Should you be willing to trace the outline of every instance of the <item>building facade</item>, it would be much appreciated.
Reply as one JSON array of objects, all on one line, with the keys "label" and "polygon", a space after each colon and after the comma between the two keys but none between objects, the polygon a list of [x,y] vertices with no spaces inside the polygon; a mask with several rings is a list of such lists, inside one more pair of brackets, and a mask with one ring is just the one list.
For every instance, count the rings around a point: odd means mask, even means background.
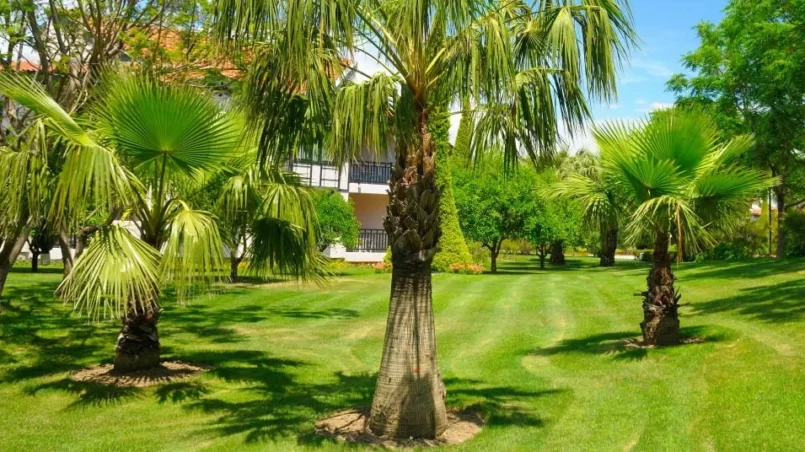
[{"label": "building facade", "polygon": [[343,259],[348,262],[359,263],[382,262],[389,244],[388,238],[383,226],[388,200],[388,189],[393,167],[391,154],[378,156],[365,151],[360,159],[340,166],[320,156],[297,158],[289,164],[291,169],[299,175],[303,183],[314,188],[338,191],[344,199],[352,201],[361,229],[357,247],[350,249],[340,246],[329,247],[324,253],[327,257]]}]

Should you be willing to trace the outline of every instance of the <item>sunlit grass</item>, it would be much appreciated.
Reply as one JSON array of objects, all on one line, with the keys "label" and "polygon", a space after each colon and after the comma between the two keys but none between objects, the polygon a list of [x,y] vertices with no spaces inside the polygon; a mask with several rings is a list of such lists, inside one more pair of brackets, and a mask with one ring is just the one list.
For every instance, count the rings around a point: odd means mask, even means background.
[{"label": "sunlit grass", "polygon": [[[569,268],[538,271],[538,262],[523,258],[502,264],[500,276],[434,275],[438,352],[451,406],[477,406],[490,423],[464,450],[798,450],[805,431],[805,261],[766,261],[686,265],[678,273],[682,292],[683,334],[704,338],[704,343],[648,351],[623,347],[623,340],[639,336],[640,298],[633,296],[645,283],[646,264],[623,262],[611,269],[595,268],[595,260],[571,258]],[[165,358],[209,363],[215,369],[199,378],[146,389],[113,389],[69,380],[69,371],[111,360],[118,326],[116,320],[96,325],[71,315],[72,309],[51,297],[61,275],[57,272],[32,275],[19,268],[10,277],[0,319],[0,450],[232,450],[246,448],[280,450],[349,448],[312,435],[314,420],[344,407],[369,405],[380,358],[390,275],[352,269],[326,287],[286,285],[239,286],[217,296],[200,298],[183,307],[168,301],[160,328]]]}]

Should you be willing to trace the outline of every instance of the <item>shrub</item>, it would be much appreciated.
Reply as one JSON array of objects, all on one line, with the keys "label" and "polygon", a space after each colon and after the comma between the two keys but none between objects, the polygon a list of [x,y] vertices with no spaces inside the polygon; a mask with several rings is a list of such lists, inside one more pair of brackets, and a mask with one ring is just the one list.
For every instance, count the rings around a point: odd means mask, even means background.
[{"label": "shrub", "polygon": [[489,262],[491,258],[491,254],[488,248],[483,247],[480,243],[472,242],[468,245],[472,260],[471,258],[472,263],[477,264],[483,265]]},{"label": "shrub", "polygon": [[794,212],[787,213],[784,219],[784,225],[785,230],[788,235],[786,248],[786,255],[796,257],[801,257],[805,256],[805,213],[798,211],[792,211]]},{"label": "shrub", "polygon": [[372,265],[373,270],[374,268],[375,273],[390,273],[392,270],[392,265],[389,263],[382,262],[380,263],[376,263]]},{"label": "shrub", "polygon": [[452,264],[449,269],[449,272],[452,273],[470,275],[479,275],[483,273],[484,269],[484,265],[474,264]]}]

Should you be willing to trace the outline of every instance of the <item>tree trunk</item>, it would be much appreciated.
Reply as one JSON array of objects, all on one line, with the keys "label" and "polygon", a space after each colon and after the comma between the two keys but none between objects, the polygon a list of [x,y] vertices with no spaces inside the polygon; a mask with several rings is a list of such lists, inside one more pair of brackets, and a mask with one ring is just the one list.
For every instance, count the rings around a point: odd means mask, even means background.
[{"label": "tree trunk", "polygon": [[565,258],[563,246],[563,241],[559,240],[552,243],[551,248],[550,260],[549,262],[551,266],[565,266]]},{"label": "tree trunk", "polygon": [[28,236],[32,228],[26,224],[19,232],[15,240],[13,235],[8,239],[1,242],[0,251],[0,299],[2,298],[4,287],[12,267],[28,238]]},{"label": "tree trunk", "polygon": [[130,307],[126,316],[122,318],[122,328],[117,343],[113,369],[117,372],[129,372],[157,367],[160,363],[160,348],[157,324],[160,315],[159,310],[146,310]]},{"label": "tree trunk", "polygon": [[436,354],[434,321],[431,299],[431,280],[430,259],[417,262],[394,262],[392,273],[392,293],[381,366],[371,410],[370,428],[376,434],[397,437],[416,437],[435,438],[443,432],[446,426],[446,412]]},{"label": "tree trunk", "polygon": [[784,225],[786,202],[786,198],[785,187],[779,186],[775,189],[775,193],[777,200],[777,209],[778,213],[777,220],[777,244],[776,257],[781,258],[785,256],[786,252],[786,233]]},{"label": "tree trunk", "polygon": [[427,129],[427,109],[420,111],[419,125],[422,139],[422,148],[397,149],[395,167],[390,183],[388,214],[384,223],[391,244],[393,266],[390,302],[382,359],[370,415],[369,427],[375,434],[397,437],[435,438],[442,434],[447,424],[443,384],[441,380],[437,361],[431,287],[431,264],[441,235],[439,220],[439,192],[435,185],[434,148],[431,136]]},{"label": "tree trunk", "polygon": [[238,278],[238,273],[239,265],[243,259],[235,256],[236,255],[230,255],[230,279],[232,282],[236,282]]},{"label": "tree trunk", "polygon": [[645,345],[674,345],[680,343],[680,337],[678,313],[678,302],[680,297],[676,292],[673,284],[675,278],[671,270],[671,257],[668,251],[669,237],[668,232],[658,232],[655,242],[652,265],[647,279],[648,289],[643,295],[643,305],[644,319],[641,325]]},{"label": "tree trunk", "polygon": [[31,262],[31,272],[34,273],[38,273],[39,271],[38,266],[40,253],[39,252],[32,249],[31,251],[32,255]]},{"label": "tree trunk", "polygon": [[602,243],[600,261],[599,265],[602,267],[615,266],[615,257],[617,246],[618,227],[608,227],[603,229],[601,233]]},{"label": "tree trunk", "polygon": [[499,255],[499,248],[498,250],[496,246],[491,249],[490,255],[490,259],[491,273],[493,274],[497,273],[497,259]]},{"label": "tree trunk", "polygon": [[69,238],[66,232],[60,229],[58,235],[58,243],[62,254],[63,270],[63,278],[67,278],[71,272],[73,267],[74,262],[74,258],[69,243]]}]

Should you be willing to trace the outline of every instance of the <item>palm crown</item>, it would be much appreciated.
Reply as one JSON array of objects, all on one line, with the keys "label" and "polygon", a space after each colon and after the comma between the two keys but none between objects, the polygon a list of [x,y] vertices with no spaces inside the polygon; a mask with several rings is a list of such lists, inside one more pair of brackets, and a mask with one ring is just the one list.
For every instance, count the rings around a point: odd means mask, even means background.
[{"label": "palm crown", "polygon": [[715,228],[729,230],[744,214],[750,200],[775,182],[764,173],[743,166],[735,159],[752,147],[753,141],[750,136],[740,136],[728,141],[721,140],[717,128],[706,114],[676,109],[657,113],[651,120],[639,122],[631,126],[621,123],[609,123],[595,130],[593,134],[600,147],[605,176],[633,210],[627,224],[627,230],[633,240],[645,234],[666,233],[679,226],[692,249],[711,241],[709,230]]}]

